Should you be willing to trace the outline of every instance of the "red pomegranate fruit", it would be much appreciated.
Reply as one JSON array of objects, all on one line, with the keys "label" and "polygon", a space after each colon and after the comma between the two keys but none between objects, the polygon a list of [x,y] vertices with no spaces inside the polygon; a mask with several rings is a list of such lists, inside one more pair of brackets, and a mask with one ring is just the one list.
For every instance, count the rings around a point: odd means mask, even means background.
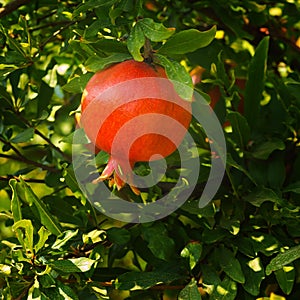
[{"label": "red pomegranate fruit", "polygon": [[172,82],[168,80],[165,71],[161,66],[132,60],[127,60],[97,72],[89,81],[83,93],[81,103],[81,118],[80,122],[87,136],[96,147],[110,154],[109,162],[101,175],[96,181],[108,179],[120,189],[124,186],[125,182],[129,183],[135,193],[139,193],[131,179],[130,175],[135,162],[147,162],[168,156],[175,151],[183,139],[191,120],[191,103],[180,98],[176,91]]}]

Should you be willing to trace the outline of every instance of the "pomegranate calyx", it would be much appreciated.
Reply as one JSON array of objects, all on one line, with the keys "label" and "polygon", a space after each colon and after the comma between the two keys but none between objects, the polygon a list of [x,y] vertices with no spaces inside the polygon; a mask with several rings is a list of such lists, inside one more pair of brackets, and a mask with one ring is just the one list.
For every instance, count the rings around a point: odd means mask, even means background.
[{"label": "pomegranate calyx", "polygon": [[[125,185],[126,183],[118,174],[118,172],[122,174],[123,174],[123,170],[119,162],[113,158],[111,156],[105,168],[102,172],[100,176],[94,180],[93,181],[94,185],[105,180],[108,180],[108,184],[110,188],[114,185],[116,186],[118,191],[122,189]],[[140,191],[134,186],[132,184],[132,179],[129,177],[127,180],[130,187],[134,194],[139,195],[140,195]],[[125,174],[130,174],[130,172],[126,172]]]}]

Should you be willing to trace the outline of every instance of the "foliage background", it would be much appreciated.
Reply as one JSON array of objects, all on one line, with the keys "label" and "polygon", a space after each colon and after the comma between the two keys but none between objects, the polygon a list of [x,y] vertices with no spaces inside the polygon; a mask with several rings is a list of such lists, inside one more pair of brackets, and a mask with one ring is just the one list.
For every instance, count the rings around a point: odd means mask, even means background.
[{"label": "foliage background", "polygon": [[[300,158],[299,154],[300,64],[300,2],[296,0],[280,1],[240,1],[236,0],[196,1],[89,0],[85,1],[2,1],[0,33],[0,147],[0,294],[3,299],[249,299],[300,299],[300,293],[300,204]],[[125,224],[108,218],[97,212],[83,196],[75,180],[72,166],[70,136],[76,127],[74,113],[78,108],[82,91],[87,81],[96,70],[130,57],[141,60],[145,34],[169,71],[169,75],[185,82],[189,71],[198,82],[196,87],[211,103],[224,126],[228,150],[226,175],[214,201],[202,210],[196,207],[207,175],[202,172],[195,192],[184,206],[164,220],[145,224]],[[188,47],[167,47],[160,49],[168,28],[176,28],[176,33],[185,32],[175,43],[188,40],[187,30],[194,29],[207,32],[214,25],[217,29],[216,38],[206,46],[203,37],[191,42]],[[165,180],[144,194],[151,201],[172,187],[178,165],[176,153],[168,158],[169,168]],[[200,126],[194,122],[190,129],[203,157],[209,159],[209,147]],[[136,22],[144,25],[145,19],[152,25],[139,36]],[[101,153],[97,157],[100,168],[105,164],[107,157]],[[140,202],[125,188],[122,195]],[[140,164],[136,172],[147,172],[147,165]],[[204,158],[203,171],[210,171]]]}]

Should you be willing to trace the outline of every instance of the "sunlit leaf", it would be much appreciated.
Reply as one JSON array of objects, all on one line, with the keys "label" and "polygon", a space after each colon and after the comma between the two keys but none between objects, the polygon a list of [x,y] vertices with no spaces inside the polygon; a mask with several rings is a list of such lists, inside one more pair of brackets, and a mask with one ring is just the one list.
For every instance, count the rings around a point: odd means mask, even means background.
[{"label": "sunlit leaf", "polygon": [[137,23],[132,29],[128,38],[127,45],[128,49],[130,53],[136,61],[143,61],[144,59],[140,52],[145,43],[145,38],[144,33],[141,26],[140,27],[140,23]]},{"label": "sunlit leaf", "polygon": [[190,29],[179,32],[175,34],[169,39],[166,42],[157,52],[168,55],[169,54],[182,54],[192,52],[200,48],[206,47],[211,43],[215,36],[216,32],[216,26],[214,26],[210,29],[202,32],[195,29]]},{"label": "sunlit leaf", "polygon": [[300,245],[298,245],[290,248],[279,254],[271,260],[271,262],[267,265],[266,270],[266,274],[269,275],[274,271],[276,271],[283,268],[283,267],[288,265],[292,262],[300,258]]},{"label": "sunlit leaf", "polygon": [[145,36],[152,41],[157,42],[167,39],[174,34],[175,30],[175,28],[167,28],[161,23],[157,23],[153,21],[153,20],[149,18],[146,18],[139,21],[139,23],[143,31]]}]

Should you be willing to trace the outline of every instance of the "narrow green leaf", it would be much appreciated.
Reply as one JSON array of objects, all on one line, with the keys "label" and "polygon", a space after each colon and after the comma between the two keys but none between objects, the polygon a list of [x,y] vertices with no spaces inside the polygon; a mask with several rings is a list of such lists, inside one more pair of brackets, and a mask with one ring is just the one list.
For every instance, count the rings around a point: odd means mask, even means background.
[{"label": "narrow green leaf", "polygon": [[239,262],[235,257],[233,253],[233,252],[226,248],[222,247],[217,250],[217,254],[219,258],[220,264],[224,272],[231,278],[235,281],[240,283],[244,283],[245,282],[245,278],[241,268],[241,266]]},{"label": "narrow green leaf", "polygon": [[13,179],[12,178],[9,182],[9,184],[12,190],[12,196],[11,205],[11,209],[14,221],[15,222],[22,220],[21,202],[20,201],[17,190],[17,180]]},{"label": "narrow green leaf", "polygon": [[128,38],[127,45],[128,49],[130,53],[136,61],[143,61],[144,59],[140,52],[145,43],[145,38],[144,33],[141,26],[140,27],[140,23],[136,23],[136,24],[132,29]]},{"label": "narrow green leaf", "polygon": [[275,275],[278,283],[283,292],[288,295],[292,292],[295,280],[296,273],[293,265],[287,265],[283,267],[283,268],[276,271],[275,270]]},{"label": "narrow green leaf", "polygon": [[255,185],[257,185],[255,180],[247,170],[242,166],[235,161],[232,157],[230,153],[227,153],[227,157],[226,162],[228,166],[229,164],[229,166],[234,168],[240,171],[246,175]]},{"label": "narrow green leaf", "polygon": [[124,61],[129,59],[132,58],[130,54],[128,53],[113,53],[113,54],[107,57],[100,57],[94,56],[96,57],[90,57],[85,63],[86,69],[91,72],[96,72],[105,68],[111,65],[112,64]]},{"label": "narrow green leaf", "polygon": [[47,108],[54,93],[54,89],[47,84],[43,81],[42,80],[39,90],[39,94],[37,98],[38,107],[37,110],[37,116],[41,116],[44,110],[48,111],[47,110]]},{"label": "narrow green leaf", "polygon": [[164,40],[167,39],[174,34],[175,30],[175,28],[167,28],[161,23],[157,23],[152,20],[154,19],[146,18],[138,22],[140,25],[143,31],[145,36],[149,39],[154,42],[159,42]]},{"label": "narrow green leaf", "polygon": [[77,236],[78,234],[78,229],[76,230],[69,230],[65,231],[60,235],[58,236],[56,240],[52,246],[52,249],[62,249],[64,245],[73,238]]},{"label": "narrow green leaf", "polygon": [[53,268],[64,273],[71,273],[86,272],[90,270],[95,262],[95,260],[84,257],[79,258],[59,260],[58,260],[51,263],[50,264]]},{"label": "narrow green leaf", "polygon": [[179,293],[178,300],[201,300],[202,298],[200,293],[198,289],[197,283],[194,278],[193,278],[187,286]]},{"label": "narrow green leaf", "polygon": [[33,128],[29,128],[27,129],[26,129],[13,138],[11,140],[12,143],[22,143],[30,141],[33,138],[34,134],[34,130]]},{"label": "narrow green leaf", "polygon": [[192,80],[189,74],[186,70],[181,64],[176,61],[172,61],[168,59],[168,58],[164,56],[159,54],[155,54],[155,58],[157,58],[159,62],[165,69],[168,77],[173,83],[176,91],[179,95],[181,97],[185,100],[190,101],[192,101],[193,89],[193,85]]},{"label": "narrow green leaf", "polygon": [[244,102],[245,116],[250,126],[250,127],[254,127],[257,123],[259,113],[260,109],[260,102],[262,99],[262,93],[264,89],[265,79],[267,64],[268,53],[269,43],[269,37],[265,37],[259,44],[251,61],[249,66],[248,75],[248,79],[246,83]]},{"label": "narrow green leaf", "polygon": [[13,102],[11,96],[6,90],[3,86],[0,86],[0,95],[1,99],[4,99],[8,105],[9,107],[13,107]]},{"label": "narrow green leaf", "polygon": [[[18,236],[18,239],[22,239],[24,243],[26,252],[30,257],[33,257],[34,253],[33,248],[33,226],[31,220],[27,220],[23,219],[24,220],[20,220],[13,224],[12,229],[14,231],[18,230],[16,229],[21,229],[22,233],[24,232],[25,233],[21,235],[23,236]],[[20,232],[21,231],[18,231],[18,235]]]},{"label": "narrow green leaf", "polygon": [[243,149],[248,144],[250,137],[250,130],[249,126],[245,117],[243,116],[238,112],[233,112],[233,111],[228,114],[228,120],[229,120],[232,127],[232,134],[231,136],[235,143],[236,142],[239,147]]},{"label": "narrow green leaf", "polygon": [[175,273],[157,272],[159,271],[147,272],[138,272],[132,271],[134,272],[128,272],[119,276],[116,280],[114,284],[116,289],[123,290],[147,289],[153,286],[160,284],[168,284],[175,280],[177,280],[183,276]]},{"label": "narrow green leaf", "polygon": [[79,94],[83,92],[87,83],[93,75],[92,73],[87,73],[80,76],[78,76],[72,79],[66,84],[62,87],[64,90],[70,93],[74,94],[78,93]]},{"label": "narrow green leaf", "polygon": [[284,266],[288,265],[292,262],[300,258],[300,244],[289,249],[284,252],[279,254],[274,258],[271,261],[267,266],[266,269],[266,274],[269,275],[274,271],[276,271],[283,268]]},{"label": "narrow green leaf", "polygon": [[183,54],[193,52],[201,48],[208,46],[213,40],[215,36],[216,32],[216,26],[214,26],[210,29],[202,32],[195,29],[184,30],[180,32],[175,34],[169,39],[165,43],[157,52],[168,55],[173,54]]},{"label": "narrow green leaf", "polygon": [[52,233],[56,235],[62,234],[61,233],[61,226],[53,216],[48,210],[46,206],[34,193],[30,186],[27,184],[25,182],[22,178],[20,178],[21,184],[25,192],[25,196],[27,201],[30,205],[34,205],[37,209],[39,213],[41,221],[42,224]]},{"label": "narrow green leaf", "polygon": [[66,183],[70,189],[74,192],[78,191],[79,189],[78,183],[76,178],[75,173],[72,166],[70,165],[64,170],[64,174],[63,175],[65,179]]},{"label": "narrow green leaf", "polygon": [[43,248],[48,238],[51,234],[51,232],[47,230],[43,225],[39,230],[38,233],[39,239],[37,243],[34,247],[36,253],[41,249]]},{"label": "narrow green leaf", "polygon": [[190,242],[181,252],[181,257],[184,257],[189,259],[189,263],[191,271],[195,266],[196,266],[201,256],[202,250],[202,244],[201,244],[197,242]]}]

